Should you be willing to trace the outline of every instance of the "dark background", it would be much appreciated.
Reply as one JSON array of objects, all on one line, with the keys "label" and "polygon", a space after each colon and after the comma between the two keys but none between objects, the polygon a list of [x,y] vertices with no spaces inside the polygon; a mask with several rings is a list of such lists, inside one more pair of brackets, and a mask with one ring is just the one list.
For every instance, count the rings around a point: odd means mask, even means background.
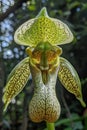
[{"label": "dark background", "polygon": [[[0,0],[0,130],[44,130],[46,126],[45,127],[45,122],[38,123],[34,123],[29,119],[28,112],[28,108],[29,102],[32,96],[33,87],[32,83],[32,79],[29,81],[24,89],[12,102],[9,106],[7,112],[3,114],[3,105],[2,101],[3,89],[6,83],[6,80],[8,75],[17,63],[18,63],[25,57],[26,57],[25,51],[25,47],[16,44],[13,39],[15,30],[24,22],[29,19],[34,18],[38,13],[42,7],[46,6],[48,11],[49,16],[60,19],[68,25],[72,31],[74,35],[74,41],[70,44],[62,45],[61,47],[63,48],[63,52],[62,56],[69,60],[73,65],[77,71],[81,80],[83,96],[84,100],[87,105],[87,0]],[[56,130],[87,130],[87,109],[82,107],[78,100],[71,94],[65,90],[62,86],[59,81],[57,81],[56,90],[61,106],[62,109],[60,119],[55,123],[56,127]]]}]

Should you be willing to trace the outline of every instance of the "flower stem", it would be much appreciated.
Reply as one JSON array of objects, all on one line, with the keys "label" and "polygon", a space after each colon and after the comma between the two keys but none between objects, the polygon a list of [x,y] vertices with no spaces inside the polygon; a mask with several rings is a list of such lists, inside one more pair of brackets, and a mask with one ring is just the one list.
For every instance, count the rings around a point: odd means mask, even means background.
[{"label": "flower stem", "polygon": [[48,123],[47,121],[46,125],[47,123],[47,130],[55,130],[55,128],[54,123]]}]

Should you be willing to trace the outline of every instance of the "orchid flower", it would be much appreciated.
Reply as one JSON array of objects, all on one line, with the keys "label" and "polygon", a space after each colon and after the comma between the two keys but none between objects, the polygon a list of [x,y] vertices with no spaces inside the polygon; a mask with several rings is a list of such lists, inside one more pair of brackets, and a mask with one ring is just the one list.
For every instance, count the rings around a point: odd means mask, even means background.
[{"label": "orchid flower", "polygon": [[[73,39],[73,35],[68,26],[64,23],[58,19],[52,18],[48,16],[47,12],[45,6],[35,18],[29,20],[20,26],[16,31],[14,37],[15,42],[21,45],[23,45],[27,46],[26,52],[29,56],[24,59],[17,65],[16,66],[9,75],[8,78],[6,86],[4,91],[3,100],[5,106],[4,110],[6,110],[8,106],[12,99],[16,96],[22,91],[30,77],[30,73],[31,73],[33,82],[34,82],[34,93],[32,98],[29,104],[29,115],[31,119],[33,122],[37,122],[46,121],[48,125],[48,130],[49,128],[49,124],[51,125],[59,118],[61,110],[61,107],[56,95],[55,87],[57,79],[58,78],[63,86],[71,93],[75,95],[77,99],[81,102],[82,106],[84,107],[86,106],[83,100],[81,89],[81,85],[79,77],[77,73],[71,63],[61,56],[62,52],[62,48],[58,46],[64,44],[71,43]],[[52,126],[50,129],[51,130]]]}]

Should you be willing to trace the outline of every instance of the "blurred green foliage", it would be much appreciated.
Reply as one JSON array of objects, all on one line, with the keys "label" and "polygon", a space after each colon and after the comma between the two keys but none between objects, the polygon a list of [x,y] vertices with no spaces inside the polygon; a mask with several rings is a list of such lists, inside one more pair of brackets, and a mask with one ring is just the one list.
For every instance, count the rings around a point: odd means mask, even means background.
[{"label": "blurred green foliage", "polygon": [[[73,64],[77,71],[80,77],[82,84],[82,88],[84,100],[87,105],[87,42],[87,0],[54,0],[27,0],[27,2],[22,1],[22,5],[21,7],[17,9],[15,8],[0,24],[0,29],[1,27],[0,33],[0,71],[4,72],[4,75],[1,75],[0,78],[4,80],[2,84],[0,84],[0,130],[41,130],[45,129],[45,122],[42,122],[38,124],[31,122],[28,115],[28,105],[33,93],[33,87],[32,82],[31,84],[32,79],[29,81],[25,88],[23,92],[20,93],[12,102],[9,106],[9,107],[6,113],[3,113],[2,104],[2,94],[5,83],[6,85],[6,80],[8,75],[16,64],[25,57],[26,57],[25,51],[25,47],[24,46],[20,46],[15,43],[13,38],[15,30],[24,22],[27,20],[35,17],[43,6],[46,6],[50,17],[54,17],[59,19],[66,23],[71,29],[73,33],[75,38],[73,42],[70,44],[62,45],[63,51],[63,56],[67,59]],[[60,85],[59,80],[56,85],[57,95],[60,100],[61,105],[62,109],[60,119],[55,123],[56,129],[61,130],[87,130],[87,110],[86,108],[82,108],[81,104],[77,101],[73,95],[69,93]],[[17,2],[17,0],[5,0],[1,1],[1,5],[0,15],[5,14],[7,10]],[[1,64],[4,64],[2,68]]]}]

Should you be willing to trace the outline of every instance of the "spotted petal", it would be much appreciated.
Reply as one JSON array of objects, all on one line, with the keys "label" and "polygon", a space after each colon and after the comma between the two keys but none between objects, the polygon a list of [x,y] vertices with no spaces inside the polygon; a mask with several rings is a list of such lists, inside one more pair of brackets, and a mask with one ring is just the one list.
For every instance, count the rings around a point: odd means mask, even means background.
[{"label": "spotted petal", "polygon": [[56,41],[57,44],[56,45],[64,44],[72,42],[73,38],[73,35],[68,26],[60,20],[58,19],[51,18],[51,20],[55,23],[57,31],[54,33],[57,33],[57,43]]},{"label": "spotted petal", "polygon": [[6,110],[8,105],[14,97],[18,95],[22,90],[27,82],[29,78],[30,73],[29,66],[29,58],[28,57],[23,60],[17,65],[16,66],[12,71],[9,76],[8,79],[4,92],[3,99],[4,105],[5,103],[4,112]]},{"label": "spotted petal", "polygon": [[85,107],[86,105],[83,100],[82,95],[81,89],[81,85],[79,77],[73,66],[65,59],[60,57],[60,66],[58,74],[59,79],[65,88],[71,93],[75,95],[77,99],[81,102],[82,106]]},{"label": "spotted petal", "polygon": [[51,18],[49,17],[47,13],[46,8],[43,8],[40,12],[38,16],[33,19],[29,20],[20,26],[15,33],[14,38],[17,43],[23,45],[31,46],[32,47],[34,46],[35,47],[38,43],[43,42],[48,42],[53,45],[57,45],[69,43],[73,40],[73,35],[67,25],[61,21],[57,19]]}]

